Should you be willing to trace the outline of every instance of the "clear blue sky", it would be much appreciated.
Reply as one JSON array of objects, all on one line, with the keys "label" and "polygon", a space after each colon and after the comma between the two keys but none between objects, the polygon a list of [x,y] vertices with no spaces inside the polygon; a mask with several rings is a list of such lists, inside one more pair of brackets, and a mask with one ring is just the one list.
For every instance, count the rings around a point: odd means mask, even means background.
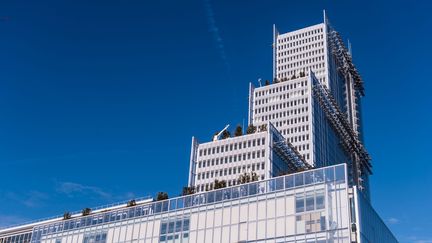
[{"label": "clear blue sky", "polygon": [[366,93],[363,104],[366,146],[373,158],[372,199],[375,208],[401,241],[423,243],[432,242],[432,205],[430,141],[432,137],[431,82],[430,74],[432,33],[431,5],[425,1],[406,2],[390,1],[334,1],[167,1],[34,1],[15,1],[3,0],[0,6],[0,226],[141,196],[152,195],[165,190],[171,196],[176,196],[187,182],[191,136],[195,135],[202,141],[208,141],[215,132],[229,123],[234,126],[247,118],[248,83],[259,78],[270,79],[272,67],[272,24],[276,23],[281,33],[322,22],[322,9],[327,10],[330,21],[345,39],[352,41],[354,60],[365,81]]}]

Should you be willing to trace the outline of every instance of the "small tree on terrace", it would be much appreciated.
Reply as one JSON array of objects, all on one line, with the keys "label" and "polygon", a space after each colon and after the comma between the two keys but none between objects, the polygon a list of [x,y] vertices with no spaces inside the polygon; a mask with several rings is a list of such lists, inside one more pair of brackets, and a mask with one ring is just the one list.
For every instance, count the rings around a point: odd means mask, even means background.
[{"label": "small tree on terrace", "polygon": [[82,211],[82,216],[86,216],[90,214],[92,210],[89,208],[84,208]]},{"label": "small tree on terrace", "polygon": [[251,182],[257,181],[259,180],[259,176],[254,172],[249,173],[247,172],[243,172],[245,173],[241,174],[237,180],[238,184],[243,184]]},{"label": "small tree on terrace", "polygon": [[253,182],[254,181],[258,181],[259,180],[259,176],[253,171],[252,173],[251,171],[251,181]]},{"label": "small tree on terrace", "polygon": [[230,138],[231,136],[230,132],[226,130],[224,130],[221,135],[222,140],[223,139]]},{"label": "small tree on terrace", "polygon": [[195,187],[191,186],[189,187],[183,187],[182,194],[182,196],[194,194],[195,192]]},{"label": "small tree on terrace", "polygon": [[165,192],[158,192],[156,200],[159,201],[163,200],[167,200],[169,198],[167,193]]},{"label": "small tree on terrace", "polygon": [[134,199],[131,200],[127,202],[127,207],[137,206],[136,205],[136,200]]},{"label": "small tree on terrace", "polygon": [[70,212],[65,212],[63,216],[63,218],[64,220],[71,219],[71,215],[72,216]]},{"label": "small tree on terrace", "polygon": [[256,126],[255,126],[251,124],[252,125],[249,125],[246,132],[247,134],[251,134],[255,133],[257,129]]},{"label": "small tree on terrace", "polygon": [[237,136],[242,136],[243,134],[242,127],[239,125],[238,125],[235,130],[234,136],[239,137]]},{"label": "small tree on terrace", "polygon": [[220,180],[220,181],[216,179],[214,182],[214,189],[217,189],[224,188],[228,185],[227,184],[225,180]]}]

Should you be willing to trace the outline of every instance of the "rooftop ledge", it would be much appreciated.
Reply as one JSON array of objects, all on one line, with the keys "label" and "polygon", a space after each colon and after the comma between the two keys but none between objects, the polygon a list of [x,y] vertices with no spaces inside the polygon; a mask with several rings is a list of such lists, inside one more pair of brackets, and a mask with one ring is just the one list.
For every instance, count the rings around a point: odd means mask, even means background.
[{"label": "rooftop ledge", "polygon": [[272,87],[275,85],[280,85],[286,82],[304,80],[308,78],[308,75],[306,74],[302,74],[298,76],[293,75],[291,78],[283,77],[285,78],[275,78],[272,83],[268,80],[265,81],[263,85],[260,81],[259,85],[261,86],[257,87],[253,87],[256,89],[264,89],[268,87]]},{"label": "rooftop ledge", "polygon": [[268,128],[268,124],[263,124],[259,126],[255,126],[251,124],[247,127],[245,135],[243,132],[243,129],[239,124],[236,128],[233,136],[230,131],[227,130],[229,126],[228,124],[224,129],[219,132],[216,132],[213,137],[212,141],[205,142],[199,144],[209,144],[215,142],[228,140],[233,139],[238,139],[257,134],[267,132]]}]

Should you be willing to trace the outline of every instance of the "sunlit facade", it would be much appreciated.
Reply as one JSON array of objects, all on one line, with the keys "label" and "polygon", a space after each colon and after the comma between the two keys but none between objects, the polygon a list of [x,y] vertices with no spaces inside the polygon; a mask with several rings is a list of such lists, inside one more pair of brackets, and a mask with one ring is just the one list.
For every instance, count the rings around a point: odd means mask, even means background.
[{"label": "sunlit facade", "polygon": [[[239,136],[231,137],[209,142],[201,143],[193,136],[192,141],[190,168],[189,185],[194,187],[197,192],[212,190],[216,179],[226,181],[228,186],[237,185],[239,176],[244,173],[256,173],[258,179],[263,180],[290,172],[289,166],[292,160],[281,148],[281,146],[290,149],[292,145],[283,138],[282,134],[274,127],[272,123],[268,122],[264,124],[265,130]],[[298,159],[299,154],[292,155]]]},{"label": "sunlit facade", "polygon": [[162,201],[142,203],[132,207],[124,207],[92,214],[92,215],[47,223],[41,223],[33,228],[26,241],[6,239],[0,239],[0,243],[11,242],[50,243],[129,242],[155,243],[160,242],[186,242],[190,243],[213,242],[317,242],[321,243],[330,242],[348,243],[353,242],[398,242],[366,201],[354,188],[350,188],[347,182],[347,174],[346,165],[342,164],[245,184]]}]

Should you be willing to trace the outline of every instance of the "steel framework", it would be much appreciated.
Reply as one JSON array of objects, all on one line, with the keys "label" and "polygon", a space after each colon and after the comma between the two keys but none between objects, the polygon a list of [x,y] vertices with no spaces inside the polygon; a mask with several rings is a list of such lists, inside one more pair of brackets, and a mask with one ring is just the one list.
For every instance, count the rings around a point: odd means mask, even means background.
[{"label": "steel framework", "polygon": [[363,182],[362,175],[364,171],[372,175],[372,166],[370,162],[371,159],[363,145],[360,141],[343,113],[339,108],[336,102],[328,89],[317,80],[311,72],[312,84],[312,90],[314,98],[316,98],[318,102],[324,111],[325,115],[341,140],[341,145],[346,152],[352,156],[352,170],[354,179],[359,187],[359,189],[363,189],[362,180]]},{"label": "steel framework", "polygon": [[364,90],[363,81],[359,73],[353,63],[352,58],[345,46],[339,33],[329,26],[329,31],[328,36],[329,44],[331,51],[335,58],[338,64],[338,70],[345,76],[351,76],[354,81],[354,85],[355,89],[359,91],[362,96],[364,96]]},{"label": "steel framework", "polygon": [[270,122],[270,130],[276,138],[273,139],[273,146],[276,153],[284,159],[287,163],[289,168],[289,173],[292,173],[305,170],[312,169],[312,166],[307,163],[301,155],[290,142],[287,141],[277,130]]}]

